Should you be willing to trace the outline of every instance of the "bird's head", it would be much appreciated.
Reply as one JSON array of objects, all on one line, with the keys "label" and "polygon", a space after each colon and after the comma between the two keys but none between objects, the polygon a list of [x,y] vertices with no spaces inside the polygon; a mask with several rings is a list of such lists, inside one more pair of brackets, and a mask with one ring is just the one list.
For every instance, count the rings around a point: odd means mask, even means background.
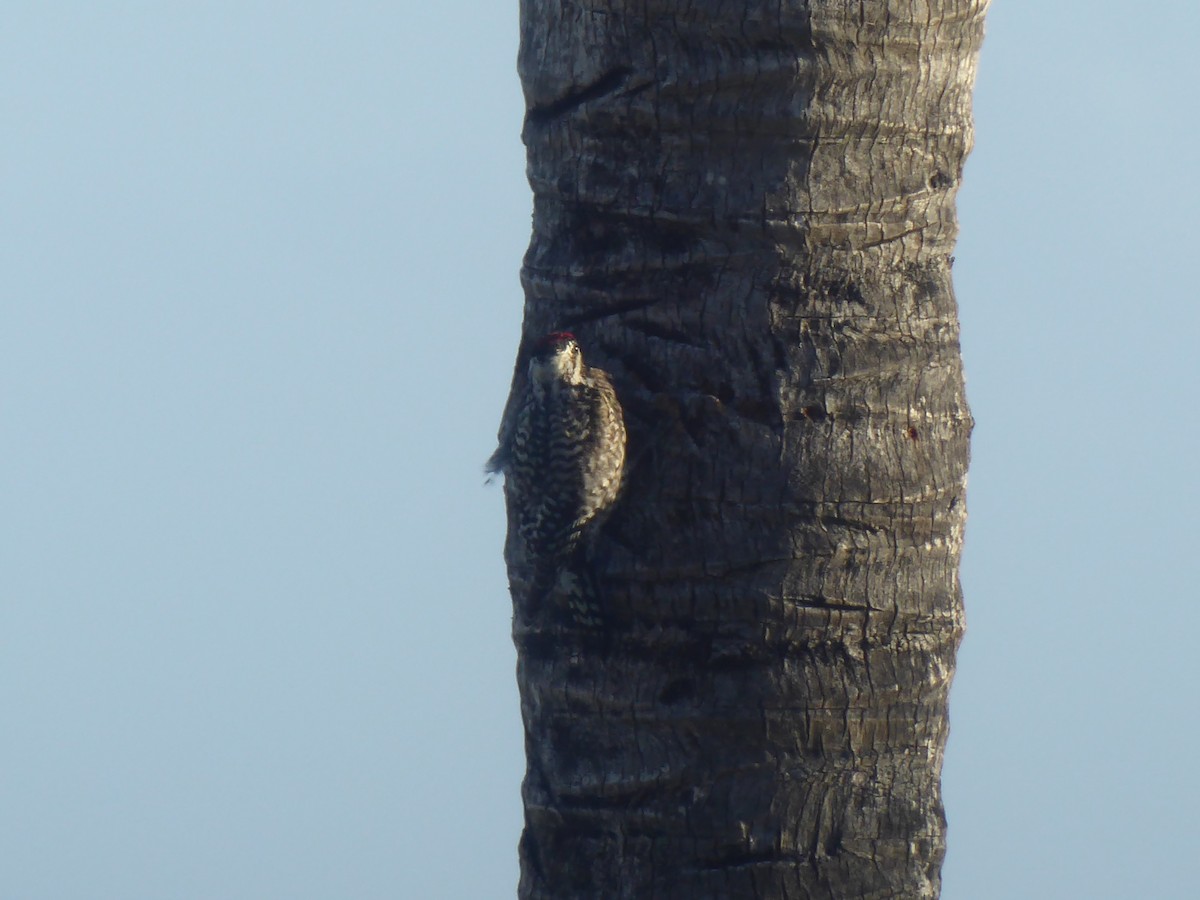
[{"label": "bird's head", "polygon": [[583,363],[581,350],[575,337],[570,332],[558,331],[545,335],[532,346],[529,368],[530,377],[536,383],[546,383],[553,380],[574,383],[581,382],[583,375]]}]

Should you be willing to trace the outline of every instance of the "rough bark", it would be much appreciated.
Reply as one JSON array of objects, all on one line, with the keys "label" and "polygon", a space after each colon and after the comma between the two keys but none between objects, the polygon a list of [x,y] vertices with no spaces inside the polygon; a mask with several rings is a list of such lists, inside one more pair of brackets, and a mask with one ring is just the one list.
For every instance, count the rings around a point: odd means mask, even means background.
[{"label": "rough bark", "polygon": [[527,757],[521,898],[826,898],[936,897],[946,837],[939,782],[947,724],[947,694],[964,623],[958,577],[969,432],[950,270],[956,227],[954,197],[971,140],[970,98],[986,0],[776,0],[770,3],[711,0],[522,0],[521,74],[528,108],[524,134],[534,198],[533,236],[523,270],[526,338],[564,327],[576,332],[589,362],[611,370],[630,422],[632,459],[625,495],[597,538],[589,575],[609,617],[601,641],[533,613],[514,588],[514,625]]}]

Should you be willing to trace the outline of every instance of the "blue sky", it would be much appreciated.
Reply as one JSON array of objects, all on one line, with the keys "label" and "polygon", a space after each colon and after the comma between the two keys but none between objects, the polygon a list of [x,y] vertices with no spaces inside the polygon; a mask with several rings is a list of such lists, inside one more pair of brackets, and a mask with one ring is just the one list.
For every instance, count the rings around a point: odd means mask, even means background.
[{"label": "blue sky", "polygon": [[[6,464],[0,471],[0,720],[0,896],[15,900],[504,897],[515,891],[522,746],[503,569],[501,492],[481,482],[509,379],[522,302],[517,273],[530,231],[516,59],[517,3],[13,3],[0,30],[0,292],[0,392]],[[975,432],[964,577],[969,627],[954,691],[945,784],[950,830],[945,899],[1191,897],[1200,778],[1191,762],[1200,671],[1196,590],[1197,311],[1193,270],[1197,175],[1195,9],[1141,10],[1069,0],[1054,5],[999,2],[991,12],[976,97],[977,141],[960,198],[962,230],[955,271]]]}]

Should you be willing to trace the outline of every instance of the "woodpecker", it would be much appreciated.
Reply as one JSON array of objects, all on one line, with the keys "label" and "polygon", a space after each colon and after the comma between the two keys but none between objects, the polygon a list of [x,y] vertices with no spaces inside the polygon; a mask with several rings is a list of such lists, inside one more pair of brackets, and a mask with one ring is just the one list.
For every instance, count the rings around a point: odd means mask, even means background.
[{"label": "woodpecker", "polygon": [[549,589],[560,570],[571,558],[589,527],[594,528],[615,503],[622,485],[626,451],[626,431],[621,407],[609,377],[602,369],[586,366],[577,340],[571,333],[558,331],[548,334],[533,345],[524,382],[518,384],[501,428],[500,445],[487,464],[486,470],[505,475],[505,493],[510,512],[510,526],[515,529],[519,553],[515,562],[528,568],[539,591]]}]

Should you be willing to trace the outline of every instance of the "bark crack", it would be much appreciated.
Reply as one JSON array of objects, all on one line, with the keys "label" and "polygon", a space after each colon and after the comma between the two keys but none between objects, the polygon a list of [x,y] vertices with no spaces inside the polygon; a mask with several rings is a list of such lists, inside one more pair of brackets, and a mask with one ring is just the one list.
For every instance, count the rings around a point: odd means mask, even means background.
[{"label": "bark crack", "polygon": [[[543,126],[554,120],[570,113],[587,103],[624,89],[633,73],[633,69],[627,66],[620,66],[610,70],[589,85],[570,91],[558,99],[545,104],[531,106],[527,113],[527,121],[532,125]],[[645,89],[643,84],[638,89]]]}]

